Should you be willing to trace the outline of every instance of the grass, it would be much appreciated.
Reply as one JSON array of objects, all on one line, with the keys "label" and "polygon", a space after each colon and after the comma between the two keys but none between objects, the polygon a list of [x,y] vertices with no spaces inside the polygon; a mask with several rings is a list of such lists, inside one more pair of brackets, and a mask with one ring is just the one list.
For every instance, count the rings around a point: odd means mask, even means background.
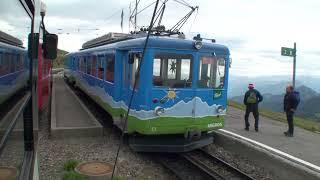
[{"label": "grass", "polygon": [[85,177],[80,174],[73,171],[69,171],[65,173],[64,174],[62,179],[65,180],[85,180]]},{"label": "grass", "polygon": [[63,169],[66,171],[74,171],[75,167],[80,163],[80,161],[72,159],[67,161],[66,161],[63,166]]},{"label": "grass", "polygon": [[[294,116],[294,124],[299,127],[309,131],[316,132],[320,132],[320,123],[310,120],[303,118]],[[282,122],[287,123],[287,121],[285,113],[278,112],[274,112],[269,110],[259,108],[259,114],[270,119]],[[228,105],[238,109],[245,110],[245,105],[238,103],[234,101],[229,100],[228,103]]]},{"label": "grass", "polygon": [[64,163],[63,168],[63,169],[65,172],[63,175],[62,179],[65,180],[85,180],[85,177],[82,175],[74,171],[75,167],[80,163],[80,161],[71,159],[72,160],[68,160]]}]

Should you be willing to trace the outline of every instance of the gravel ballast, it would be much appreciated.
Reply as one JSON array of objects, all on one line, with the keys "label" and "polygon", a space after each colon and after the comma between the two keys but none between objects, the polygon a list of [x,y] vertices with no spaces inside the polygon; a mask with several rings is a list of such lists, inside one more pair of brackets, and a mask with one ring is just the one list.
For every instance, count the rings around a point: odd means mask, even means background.
[{"label": "gravel ballast", "polygon": [[[115,159],[116,151],[118,147],[119,143],[121,143],[119,130],[113,127],[106,126],[104,130],[104,136],[98,137],[73,138],[57,139],[50,138],[48,116],[46,113],[40,119],[40,126],[38,148],[40,172],[41,179],[61,179],[64,172],[63,169],[63,164],[67,161],[72,159],[82,161],[80,162],[97,161],[107,162],[113,164]],[[116,176],[121,177],[124,179],[166,179],[164,180],[178,179],[168,169],[164,168],[161,164],[154,160],[150,156],[143,153],[138,153],[134,152],[126,145],[122,145],[119,156],[117,165]],[[267,172],[252,162],[233,153],[226,151],[222,148],[212,144],[205,148],[211,153],[217,156],[251,176],[257,179],[267,180],[271,179]],[[75,91],[82,101],[100,122],[106,120],[108,117],[91,104],[90,99],[82,97],[81,93]]]},{"label": "gravel ballast", "polygon": [[[60,179],[63,174],[63,164],[68,160],[74,159],[82,162],[93,161],[100,161],[114,163],[117,146],[120,142],[119,137],[115,137],[112,132],[106,132],[105,137],[77,138],[78,139],[71,138],[62,140],[60,139],[49,139],[47,133],[43,131],[40,131],[40,136],[38,149],[40,165],[40,173],[41,179]],[[131,151],[127,145],[123,145],[119,156],[116,175],[124,178],[125,179],[170,179],[171,174],[160,165],[147,158],[142,155]]]},{"label": "gravel ballast", "polygon": [[221,159],[245,173],[252,177],[252,178],[262,180],[272,180],[270,173],[264,170],[262,166],[264,165],[258,165],[251,161],[245,158],[240,156],[237,154],[233,152],[227,151],[221,147],[214,144],[208,145],[210,146],[205,147],[206,150],[217,157]]}]

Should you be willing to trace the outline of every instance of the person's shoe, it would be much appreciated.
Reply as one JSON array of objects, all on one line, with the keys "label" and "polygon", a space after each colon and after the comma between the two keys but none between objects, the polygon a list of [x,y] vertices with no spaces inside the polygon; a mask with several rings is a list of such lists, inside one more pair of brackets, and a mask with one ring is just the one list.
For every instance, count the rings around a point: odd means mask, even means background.
[{"label": "person's shoe", "polygon": [[293,137],[293,134],[292,134],[287,131],[288,132],[284,132],[285,136],[289,137]]},{"label": "person's shoe", "polygon": [[249,127],[246,127],[245,130],[248,131],[249,131]]},{"label": "person's shoe", "polygon": [[255,128],[255,131],[258,132],[260,130],[257,128]]}]

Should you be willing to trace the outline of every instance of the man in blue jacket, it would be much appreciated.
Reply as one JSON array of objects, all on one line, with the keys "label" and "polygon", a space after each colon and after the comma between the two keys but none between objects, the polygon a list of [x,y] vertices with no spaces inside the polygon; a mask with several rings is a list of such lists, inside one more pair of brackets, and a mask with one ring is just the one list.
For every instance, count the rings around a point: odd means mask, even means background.
[{"label": "man in blue jacket", "polygon": [[285,136],[289,137],[293,137],[294,128],[293,121],[293,117],[294,113],[296,110],[298,105],[298,101],[294,93],[294,89],[293,86],[290,85],[286,87],[286,93],[284,97],[284,112],[286,112],[287,119],[288,125],[288,131],[284,132]]},{"label": "man in blue jacket", "polygon": [[262,103],[263,98],[259,91],[255,89],[253,84],[249,84],[248,88],[250,89],[245,93],[244,100],[244,104],[246,105],[245,120],[245,130],[249,131],[249,127],[250,125],[249,120],[249,116],[250,112],[252,112],[255,119],[255,131],[258,132],[259,126],[258,127],[259,121],[259,114],[258,105],[261,101]]}]

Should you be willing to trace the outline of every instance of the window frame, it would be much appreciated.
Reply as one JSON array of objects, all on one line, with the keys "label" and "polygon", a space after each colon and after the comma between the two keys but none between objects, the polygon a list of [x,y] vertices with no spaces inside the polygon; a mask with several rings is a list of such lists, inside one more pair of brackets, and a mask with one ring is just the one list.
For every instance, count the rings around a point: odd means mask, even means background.
[{"label": "window frame", "polygon": [[[198,63],[199,67],[197,73],[198,73],[198,77],[196,81],[197,82],[196,84],[197,88],[204,89],[217,89],[222,90],[220,89],[225,89],[226,74],[227,70],[227,65],[226,67],[227,61],[228,59],[226,55],[221,55],[203,54],[199,54],[199,58]],[[199,86],[199,82],[201,77],[202,63],[202,58],[204,57],[214,57],[216,67],[215,74],[215,79],[212,84],[214,84],[214,86],[203,87]],[[216,86],[217,82],[216,83],[217,78],[218,77],[216,77],[219,70],[218,69],[219,64],[218,60],[221,58],[225,59],[224,60],[224,71],[223,82],[219,81],[220,85],[218,86]],[[221,83],[223,83],[223,86],[221,86]],[[209,81],[211,78],[212,77],[209,77]],[[209,73],[212,74],[212,72]],[[210,65],[212,65],[211,63]],[[209,71],[211,71],[210,69]],[[221,76],[220,78],[222,78]]]},{"label": "window frame", "polygon": [[[191,52],[187,53],[175,52],[167,52],[159,51],[154,53],[152,60],[152,87],[155,88],[174,88],[191,89],[193,86],[193,72],[194,60],[195,58],[193,53]],[[182,65],[182,61],[188,61],[190,66],[189,65],[189,70],[188,74],[189,78],[186,82],[187,86],[183,87],[176,87],[168,85],[159,85],[155,85],[155,81],[154,77],[159,78],[163,81],[175,81],[173,80],[180,81],[185,81],[185,79],[181,79],[183,71],[181,69]],[[168,76],[168,72],[170,69],[169,60],[171,59],[175,59],[176,61],[176,70],[175,79],[169,79]],[[160,59],[160,76],[154,76],[154,60],[156,59]],[[179,66],[179,72],[177,72],[177,66]],[[165,60],[168,62],[161,62]],[[165,75],[163,74],[166,73]]]},{"label": "window frame", "polygon": [[[105,69],[104,76],[105,76],[104,81],[108,82],[109,83],[114,84],[115,80],[115,67],[116,57],[115,53],[108,53],[106,54],[105,55],[105,67],[104,65]],[[113,75],[111,77],[113,78],[110,80],[108,79],[109,67],[109,62],[112,62],[113,60]]]}]

